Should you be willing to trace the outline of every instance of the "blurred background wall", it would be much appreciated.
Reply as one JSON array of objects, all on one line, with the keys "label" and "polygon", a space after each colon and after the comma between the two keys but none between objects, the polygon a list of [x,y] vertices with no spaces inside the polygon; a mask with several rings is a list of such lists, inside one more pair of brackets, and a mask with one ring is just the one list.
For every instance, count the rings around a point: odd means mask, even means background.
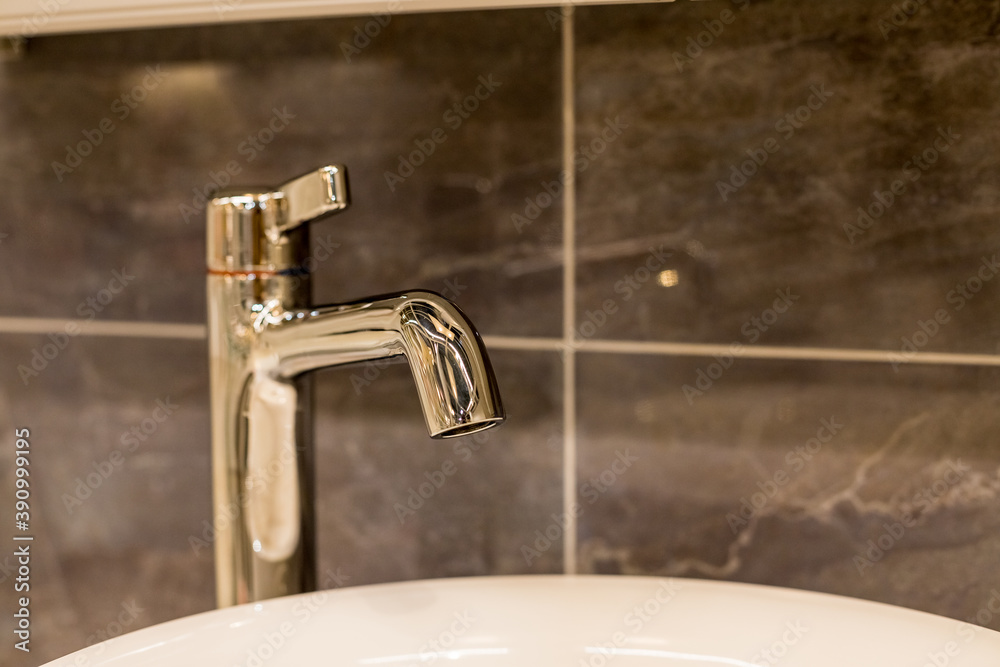
[{"label": "blurred background wall", "polygon": [[[274,183],[331,161],[349,165],[352,210],[313,227],[314,297],[318,304],[416,288],[436,290],[458,302],[486,337],[509,414],[508,424],[478,437],[438,443],[427,439],[406,365],[339,368],[316,376],[321,581],[327,587],[431,577],[560,572],[694,576],[789,586],[883,601],[1000,627],[988,603],[1000,599],[1000,456],[998,426],[1000,183],[1000,9],[984,3],[930,0],[908,15],[886,1],[822,3],[744,0],[577,8],[366,17],[43,37],[31,40],[23,58],[0,63],[0,357],[2,517],[13,510],[13,430],[31,429],[33,504],[32,653],[0,647],[2,663],[33,667],[94,641],[213,607],[204,279],[203,203],[220,185]],[[12,557],[0,554],[3,601],[12,600]],[[444,468],[455,471],[425,499],[417,489]],[[0,617],[0,635],[10,638],[13,601]],[[11,545],[12,517],[0,530]]]}]

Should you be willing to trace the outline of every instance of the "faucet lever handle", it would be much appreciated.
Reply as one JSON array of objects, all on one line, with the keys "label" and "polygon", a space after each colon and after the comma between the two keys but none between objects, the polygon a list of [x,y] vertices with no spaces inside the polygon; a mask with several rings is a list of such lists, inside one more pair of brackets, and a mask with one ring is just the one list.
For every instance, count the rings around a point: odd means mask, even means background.
[{"label": "faucet lever handle", "polygon": [[308,252],[308,244],[296,242],[288,238],[295,229],[306,223],[348,208],[349,198],[346,171],[344,165],[327,165],[293,179],[278,187],[232,189],[219,193],[206,208],[208,269],[218,272],[277,272],[300,269]]},{"label": "faucet lever handle", "polygon": [[286,182],[278,188],[284,201],[284,214],[279,226],[279,232],[285,232],[304,224],[343,210],[349,206],[349,196],[345,168],[341,165],[327,165]]}]

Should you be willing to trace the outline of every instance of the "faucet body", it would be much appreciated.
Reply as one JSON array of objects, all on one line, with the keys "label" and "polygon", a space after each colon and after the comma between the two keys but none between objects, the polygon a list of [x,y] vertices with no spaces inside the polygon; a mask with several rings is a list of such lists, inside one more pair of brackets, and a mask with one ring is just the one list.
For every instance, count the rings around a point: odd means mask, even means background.
[{"label": "faucet body", "polygon": [[492,427],[505,419],[495,379],[482,339],[465,316],[451,303],[433,292],[412,292],[323,307],[309,307],[308,221],[347,208],[346,180],[343,167],[330,165],[274,189],[250,189],[220,193],[208,206],[208,323],[211,391],[213,490],[217,602],[220,607],[315,590],[315,528],[310,370],[401,355],[410,363],[429,434],[436,438],[454,437]]}]

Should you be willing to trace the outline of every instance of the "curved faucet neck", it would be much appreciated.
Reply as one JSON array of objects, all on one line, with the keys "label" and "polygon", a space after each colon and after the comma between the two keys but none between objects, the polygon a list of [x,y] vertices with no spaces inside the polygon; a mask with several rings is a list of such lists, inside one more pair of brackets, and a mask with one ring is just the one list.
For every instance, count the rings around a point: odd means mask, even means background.
[{"label": "curved faucet neck", "polygon": [[402,355],[407,358],[415,380],[429,434],[433,437],[450,437],[474,432],[502,420],[503,412],[492,369],[479,334],[461,311],[445,298],[435,293],[416,291],[347,304],[290,310],[275,308],[259,319],[259,342],[255,349],[253,363],[278,378],[291,379],[311,370]]}]

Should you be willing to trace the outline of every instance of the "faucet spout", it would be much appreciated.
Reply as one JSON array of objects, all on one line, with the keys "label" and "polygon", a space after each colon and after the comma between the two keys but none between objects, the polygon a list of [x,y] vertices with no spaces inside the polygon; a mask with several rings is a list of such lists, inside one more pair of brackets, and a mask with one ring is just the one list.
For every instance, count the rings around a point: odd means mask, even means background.
[{"label": "faucet spout", "polygon": [[502,422],[505,416],[495,379],[484,344],[475,328],[456,306],[436,293],[419,291],[388,296],[370,301],[316,308],[304,308],[263,316],[258,356],[264,359],[272,359],[274,376],[290,379],[310,370],[401,355],[409,361],[429,435],[433,438],[448,438],[474,433]]}]

